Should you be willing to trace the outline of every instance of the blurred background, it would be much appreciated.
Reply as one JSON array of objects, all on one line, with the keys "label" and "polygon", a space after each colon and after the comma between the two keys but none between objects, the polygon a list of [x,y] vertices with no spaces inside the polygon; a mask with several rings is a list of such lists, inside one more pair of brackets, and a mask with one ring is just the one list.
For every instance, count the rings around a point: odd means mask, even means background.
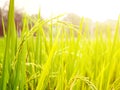
[{"label": "blurred background", "polygon": [[[25,13],[26,13],[31,16],[36,16],[39,10],[40,10],[41,14],[41,17],[44,19],[49,17],[58,15],[64,13],[65,13],[65,18],[64,16],[63,21],[66,21],[76,25],[79,25],[79,23],[81,19],[81,17],[83,17],[85,18],[85,22],[83,23],[89,23],[90,32],[92,33],[94,30],[96,21],[97,22],[99,22],[101,27],[102,26],[106,25],[109,23],[110,27],[111,25],[111,30],[114,30],[116,22],[117,18],[118,20],[118,16],[120,13],[120,4],[119,6],[120,1],[118,0],[15,0],[15,20],[17,27],[18,31],[20,29],[22,21],[22,14]],[[9,0],[0,0],[0,36],[4,35],[3,34],[2,20],[2,16],[4,21],[5,23],[5,27],[7,24],[7,13],[9,4]]]}]

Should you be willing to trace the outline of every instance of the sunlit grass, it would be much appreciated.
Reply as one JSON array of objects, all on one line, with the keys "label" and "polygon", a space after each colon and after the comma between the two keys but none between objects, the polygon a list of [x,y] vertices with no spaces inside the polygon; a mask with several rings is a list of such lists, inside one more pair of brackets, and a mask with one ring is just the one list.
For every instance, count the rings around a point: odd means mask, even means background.
[{"label": "sunlit grass", "polygon": [[[82,30],[83,28],[84,18],[80,21],[80,25],[78,26],[73,25],[66,22],[59,21],[59,17],[62,15],[56,17],[44,20],[41,20],[40,15],[40,11],[38,15],[37,20],[33,20],[24,14],[23,21],[23,26],[22,31],[20,37],[17,37],[17,33],[15,28],[14,19],[14,0],[10,0],[10,4],[8,16],[8,24],[7,31],[4,36],[5,37],[0,38],[0,90],[57,90],[120,90],[120,71],[119,73],[120,67],[120,38],[119,36],[120,16],[116,25],[116,29],[113,37],[112,37],[109,24],[107,27],[106,34],[106,38],[102,35],[103,28],[98,26],[100,24],[96,22],[96,27],[94,31],[93,37],[90,36],[89,29],[88,25],[85,26],[84,33]],[[48,25],[48,31],[45,31],[43,27],[44,24]],[[29,30],[29,23],[34,23],[34,26]]]}]

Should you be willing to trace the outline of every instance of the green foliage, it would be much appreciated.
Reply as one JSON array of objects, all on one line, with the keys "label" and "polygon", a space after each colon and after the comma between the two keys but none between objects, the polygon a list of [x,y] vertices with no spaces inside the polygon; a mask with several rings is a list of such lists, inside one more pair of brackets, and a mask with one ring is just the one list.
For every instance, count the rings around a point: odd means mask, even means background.
[{"label": "green foliage", "polygon": [[[61,15],[48,19],[44,20],[40,19],[40,11],[36,20],[31,18],[24,14],[23,19],[23,26],[20,37],[17,37],[17,33],[15,28],[14,17],[14,0],[10,0],[9,10],[8,17],[8,21],[7,32],[4,33],[4,37],[0,39],[0,90],[57,90],[120,90],[120,71],[119,73],[120,67],[120,47],[119,49],[120,43],[119,31],[120,21],[120,16],[116,25],[116,29],[113,38],[111,31],[111,25],[106,25],[104,29],[99,23],[96,23],[95,29],[93,30],[94,32],[91,37],[89,29],[89,25],[87,23],[83,32],[84,18],[81,19],[79,26],[74,25],[66,22],[59,21],[59,18],[64,15]],[[44,30],[43,26],[46,24],[49,26],[48,31]],[[28,29],[30,24],[34,24],[32,28]],[[107,30],[103,35],[103,31]],[[4,21],[3,24],[4,27]]]}]

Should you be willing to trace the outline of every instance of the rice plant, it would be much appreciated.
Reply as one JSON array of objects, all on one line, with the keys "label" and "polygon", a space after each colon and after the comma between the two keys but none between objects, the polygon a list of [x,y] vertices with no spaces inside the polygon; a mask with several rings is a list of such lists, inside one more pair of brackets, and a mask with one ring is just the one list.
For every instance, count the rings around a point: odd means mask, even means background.
[{"label": "rice plant", "polygon": [[[67,22],[64,22],[58,19],[64,15],[61,15],[51,18],[43,20],[40,17],[40,11],[36,20],[29,17],[25,14],[23,16],[23,25],[20,37],[17,36],[17,31],[15,26],[14,15],[14,0],[10,0],[8,16],[8,21],[7,30],[8,31],[4,30],[4,37],[0,37],[0,90],[120,90],[120,74],[119,69],[120,71],[120,47],[119,49],[120,43],[119,31],[120,21],[120,16],[116,24],[116,29],[113,38],[111,34],[110,25],[106,26],[107,29],[105,35],[107,36],[104,38],[102,31],[105,30],[101,27],[99,27],[99,23],[96,23],[96,27],[94,31],[94,38],[91,37],[89,31],[89,27],[90,26],[86,25],[83,33],[84,16],[82,19],[79,26],[76,26]],[[48,26],[47,32],[43,27],[46,23]],[[29,23],[34,23],[33,27],[29,29]],[[4,21],[3,26],[4,28]]]}]

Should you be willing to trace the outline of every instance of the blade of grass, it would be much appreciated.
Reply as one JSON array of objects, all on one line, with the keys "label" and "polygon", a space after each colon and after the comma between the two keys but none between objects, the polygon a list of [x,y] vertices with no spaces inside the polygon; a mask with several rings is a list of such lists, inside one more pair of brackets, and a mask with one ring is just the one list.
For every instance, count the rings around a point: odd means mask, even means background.
[{"label": "blade of grass", "polygon": [[51,64],[52,58],[54,54],[55,50],[57,47],[56,45],[60,34],[60,30],[57,35],[54,43],[49,55],[47,60],[43,67],[43,71],[41,73],[38,83],[36,90],[43,90],[44,85],[44,81],[47,76],[48,75],[51,68]]},{"label": "blade of grass", "polygon": [[[6,44],[5,52],[4,56],[3,67],[2,78],[2,82],[1,89],[4,90],[6,90],[9,86],[10,88],[10,84],[8,83],[13,82],[8,80],[11,80],[9,76],[10,76],[11,70],[12,70],[11,63],[15,56],[17,45],[16,31],[15,27],[14,16],[14,0],[10,0],[9,8],[8,15],[8,20],[7,29]],[[7,88],[7,84],[9,84],[8,86]]]}]

